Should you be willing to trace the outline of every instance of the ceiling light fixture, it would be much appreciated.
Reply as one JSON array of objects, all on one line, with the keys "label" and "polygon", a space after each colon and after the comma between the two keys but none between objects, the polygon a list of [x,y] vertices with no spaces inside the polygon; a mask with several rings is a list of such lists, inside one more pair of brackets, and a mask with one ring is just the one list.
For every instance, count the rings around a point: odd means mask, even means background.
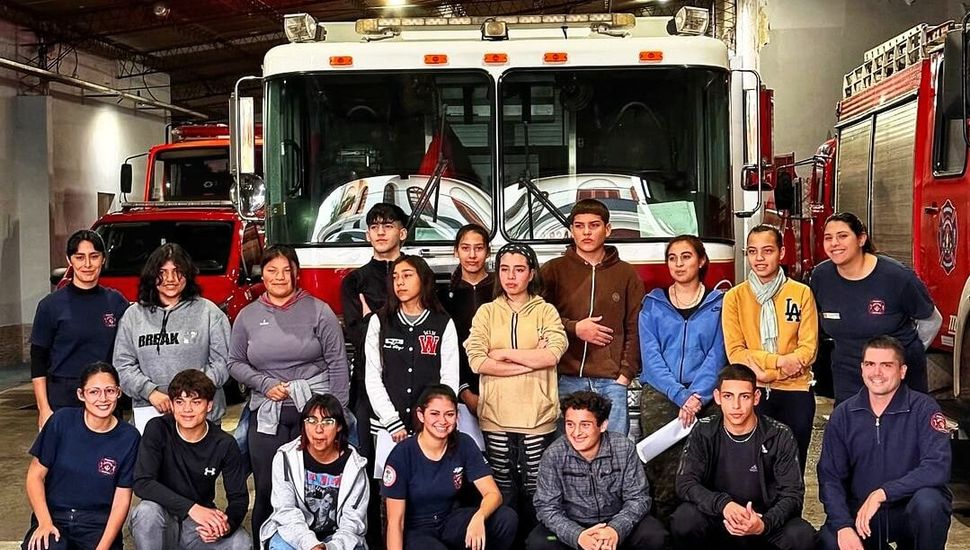
[{"label": "ceiling light fixture", "polygon": [[164,2],[157,2],[152,6],[153,13],[156,17],[161,18],[165,18],[169,16],[171,12],[171,8]]}]

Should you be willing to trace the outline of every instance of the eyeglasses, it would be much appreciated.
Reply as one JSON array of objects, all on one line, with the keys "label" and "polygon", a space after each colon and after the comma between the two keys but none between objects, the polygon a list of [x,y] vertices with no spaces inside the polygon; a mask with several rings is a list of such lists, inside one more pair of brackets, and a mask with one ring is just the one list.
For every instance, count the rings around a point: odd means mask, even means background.
[{"label": "eyeglasses", "polygon": [[121,388],[117,386],[108,386],[103,388],[97,387],[92,387],[83,389],[83,393],[88,399],[93,400],[99,399],[103,394],[106,398],[111,400],[116,399],[121,395]]},{"label": "eyeglasses", "polygon": [[336,423],[336,419],[329,417],[319,418],[311,416],[303,419],[303,421],[308,425],[313,426],[320,425],[326,427],[333,427]]}]

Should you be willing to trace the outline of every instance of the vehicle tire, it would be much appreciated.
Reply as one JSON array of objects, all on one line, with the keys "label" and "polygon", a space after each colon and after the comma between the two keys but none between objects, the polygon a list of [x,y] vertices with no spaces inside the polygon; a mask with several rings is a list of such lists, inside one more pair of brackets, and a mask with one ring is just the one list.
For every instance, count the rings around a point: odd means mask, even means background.
[{"label": "vehicle tire", "polygon": [[234,405],[245,401],[248,389],[242,384],[236,381],[234,378],[230,377],[228,381],[224,384],[223,388],[226,398],[227,405]]}]

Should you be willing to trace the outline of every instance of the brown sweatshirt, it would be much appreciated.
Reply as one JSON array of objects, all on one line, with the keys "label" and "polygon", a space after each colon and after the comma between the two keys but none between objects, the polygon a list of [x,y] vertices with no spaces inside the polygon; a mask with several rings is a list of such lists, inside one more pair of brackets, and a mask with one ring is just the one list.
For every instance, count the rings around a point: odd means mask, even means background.
[{"label": "brown sweatshirt", "polygon": [[[558,309],[568,336],[569,346],[558,366],[559,374],[597,378],[617,379],[621,373],[631,380],[638,377],[640,365],[638,330],[638,315],[644,295],[644,285],[633,266],[621,260],[615,246],[605,246],[606,256],[594,267],[577,254],[574,245],[569,245],[564,256],[546,262],[541,269],[545,300]],[[599,323],[613,329],[613,340],[608,346],[600,346],[583,341],[576,335],[576,323],[588,317],[603,315]]]}]

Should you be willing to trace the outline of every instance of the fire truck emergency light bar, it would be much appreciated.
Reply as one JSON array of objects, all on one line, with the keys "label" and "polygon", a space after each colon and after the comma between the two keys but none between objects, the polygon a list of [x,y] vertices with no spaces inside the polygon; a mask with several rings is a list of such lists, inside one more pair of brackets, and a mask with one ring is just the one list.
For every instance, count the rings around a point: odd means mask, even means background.
[{"label": "fire truck emergency light bar", "polygon": [[234,207],[234,202],[226,200],[215,200],[211,201],[160,201],[138,202],[127,202],[120,204],[123,211],[139,208],[195,208],[200,207],[204,208],[209,207]]}]

